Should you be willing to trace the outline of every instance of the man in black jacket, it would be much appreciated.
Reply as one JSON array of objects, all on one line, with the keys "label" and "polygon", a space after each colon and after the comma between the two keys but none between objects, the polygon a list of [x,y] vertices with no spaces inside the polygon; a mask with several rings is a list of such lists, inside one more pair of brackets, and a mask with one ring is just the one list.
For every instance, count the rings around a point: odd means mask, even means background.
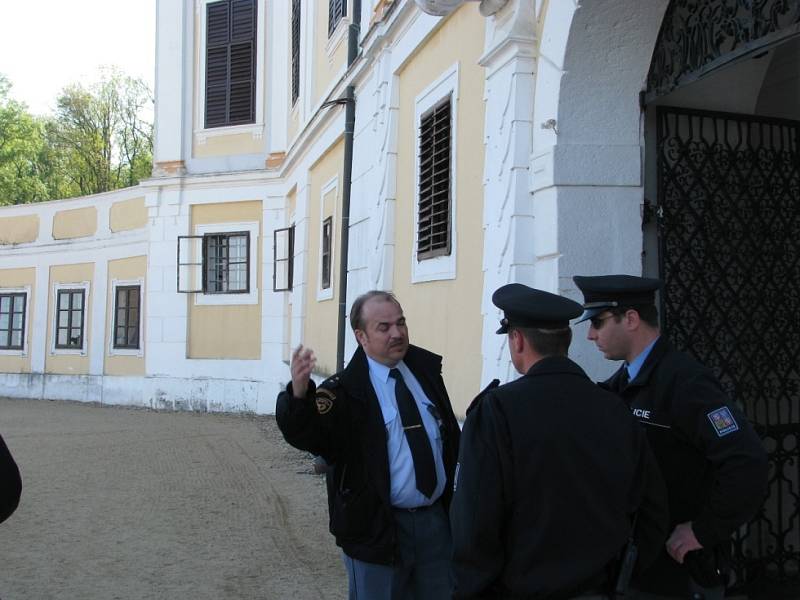
[{"label": "man in black jacket", "polygon": [[652,561],[666,537],[667,512],[662,482],[642,430],[618,397],[597,387],[567,355],[571,339],[569,320],[581,314],[581,306],[569,299],[514,283],[498,288],[492,300],[505,314],[498,333],[506,334],[512,363],[522,377],[505,385],[485,390],[469,408],[464,426],[451,513],[454,549],[455,598],[606,598],[615,581],[620,556],[631,532],[636,514],[635,536],[642,564]]},{"label": "man in black jacket", "polygon": [[644,427],[668,488],[671,534],[656,563],[638,579],[639,598],[681,598],[716,600],[724,597],[725,573],[732,533],[755,514],[764,500],[767,480],[767,462],[764,447],[747,419],[727,397],[712,372],[689,356],[674,349],[660,333],[654,293],[662,286],[660,280],[623,275],[573,278],[585,297],[583,320],[591,320],[588,335],[607,359],[625,361],[618,371],[600,386],[619,394]]},{"label": "man in black jacket", "polygon": [[21,478],[19,470],[11,454],[2,437],[0,437],[0,524],[4,521],[15,511],[18,506],[21,494]]},{"label": "man in black jacket", "polygon": [[447,515],[458,449],[459,429],[441,375],[441,357],[409,344],[407,325],[400,305],[390,292],[370,291],[355,300],[349,317],[359,346],[345,369],[316,386],[310,378],[315,362],[312,350],[299,347],[294,353],[291,365],[292,381],[277,398],[277,422],[287,442],[324,458],[332,467],[328,474],[330,529],[343,551],[349,580],[350,600],[449,599],[453,585],[450,565],[451,539]]}]

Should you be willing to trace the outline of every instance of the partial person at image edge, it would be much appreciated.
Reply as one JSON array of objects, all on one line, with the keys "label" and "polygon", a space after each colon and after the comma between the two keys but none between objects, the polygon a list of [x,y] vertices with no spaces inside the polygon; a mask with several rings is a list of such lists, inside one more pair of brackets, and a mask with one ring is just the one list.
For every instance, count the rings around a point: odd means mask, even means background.
[{"label": "partial person at image edge", "polygon": [[442,357],[410,344],[403,310],[396,298],[388,292],[370,291],[356,298],[351,309],[350,322],[359,345],[346,368],[317,386],[309,378],[316,362],[311,349],[297,348],[291,363],[292,382],[277,396],[276,420],[286,440],[293,446],[323,457],[330,466],[327,476],[331,531],[342,550],[348,577],[350,600],[439,600],[452,596],[451,539],[447,510],[451,495],[460,432],[441,374]]},{"label": "partial person at image edge", "polygon": [[0,524],[10,517],[18,507],[21,495],[22,485],[21,477],[19,469],[1,435],[0,438]]},{"label": "partial person at image edge", "polygon": [[667,513],[664,486],[643,431],[619,397],[596,386],[567,354],[571,339],[569,320],[581,314],[581,306],[572,300],[516,283],[498,288],[491,300],[505,312],[498,334],[506,334],[512,362],[521,378],[501,386],[489,386],[469,407],[462,434],[454,495],[450,514],[454,545],[455,597],[460,600],[484,598],[607,598],[617,583],[623,551],[633,531],[641,565],[646,566],[656,556],[666,537]]},{"label": "partial person at image edge", "polygon": [[685,353],[676,350],[660,332],[654,294],[662,285],[661,280],[627,275],[575,276],[574,281],[584,296],[584,313],[579,321],[590,320],[587,338],[594,342],[607,359],[625,361],[615,374],[599,385],[621,397],[644,428],[666,484],[670,510],[670,536],[653,566],[633,581],[638,589],[635,599],[664,598],[701,598],[712,600],[723,599],[731,556],[731,535],[756,514],[766,497],[768,466],[765,448],[744,414],[727,396],[713,372]]}]

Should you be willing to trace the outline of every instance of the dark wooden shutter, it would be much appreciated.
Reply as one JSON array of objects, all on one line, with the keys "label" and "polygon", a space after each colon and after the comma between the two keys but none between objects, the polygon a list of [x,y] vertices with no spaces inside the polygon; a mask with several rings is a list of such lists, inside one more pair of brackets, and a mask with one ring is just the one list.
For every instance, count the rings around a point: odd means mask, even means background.
[{"label": "dark wooden shutter", "polygon": [[338,24],[346,14],[346,10],[347,0],[329,0],[329,13],[328,38],[332,35]]},{"label": "dark wooden shutter", "polygon": [[301,0],[292,0],[291,45],[291,65],[292,105],[296,102],[299,96],[300,57],[300,44]]},{"label": "dark wooden shutter", "polygon": [[420,122],[419,143],[419,191],[417,260],[443,255],[449,255],[451,250],[451,157],[452,147],[451,112],[451,97],[449,96],[423,115]]},{"label": "dark wooden shutter", "polygon": [[211,127],[250,123],[255,121],[255,89],[256,9],[255,0],[226,0],[207,4],[206,53],[206,88],[205,127]]}]

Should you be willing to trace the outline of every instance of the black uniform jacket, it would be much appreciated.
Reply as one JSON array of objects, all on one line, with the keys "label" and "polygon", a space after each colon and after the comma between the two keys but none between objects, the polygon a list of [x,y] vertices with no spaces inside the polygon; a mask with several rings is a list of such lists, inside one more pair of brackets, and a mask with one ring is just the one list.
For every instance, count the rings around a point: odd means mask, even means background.
[{"label": "black uniform jacket", "polygon": [[[360,347],[345,369],[315,387],[312,381],[305,399],[294,399],[291,384],[278,396],[276,409],[277,423],[285,438],[292,446],[324,457],[333,468],[328,477],[328,494],[331,532],[348,556],[365,562],[391,564],[395,557],[395,527],[390,500],[390,479],[385,425],[378,400],[370,381],[367,358]],[[441,357],[418,347],[411,346],[403,360],[417,378],[426,394],[439,410],[443,440],[443,460],[448,481],[443,496],[446,508],[449,504],[460,433],[441,375]]]},{"label": "black uniform jacket", "polygon": [[[621,395],[645,429],[667,486],[670,511],[670,531],[679,523],[691,521],[694,534],[705,549],[726,544],[733,532],[755,514],[765,498],[767,481],[767,460],[763,444],[742,412],[729,400],[711,371],[686,354],[676,351],[662,335],[657,341],[636,377],[621,390],[621,369],[601,385]],[[686,592],[687,571],[664,551],[650,570],[643,575],[636,585],[645,591],[679,593]]]},{"label": "black uniform jacket", "polygon": [[0,437],[0,522],[4,521],[15,511],[18,506],[21,494],[21,478],[19,470],[2,437]]},{"label": "black uniform jacket", "polygon": [[668,518],[663,484],[641,428],[620,398],[597,387],[575,363],[565,357],[550,357],[540,360],[520,379],[486,392],[469,410],[462,435],[455,491],[450,511],[454,545],[455,598],[565,598],[608,584],[609,571],[630,536],[632,515],[638,510],[637,538],[643,562],[651,561],[665,541]]}]

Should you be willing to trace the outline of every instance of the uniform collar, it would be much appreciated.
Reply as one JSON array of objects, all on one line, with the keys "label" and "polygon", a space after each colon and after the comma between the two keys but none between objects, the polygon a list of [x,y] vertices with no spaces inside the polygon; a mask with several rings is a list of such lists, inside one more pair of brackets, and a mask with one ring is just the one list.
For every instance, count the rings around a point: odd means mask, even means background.
[{"label": "uniform collar", "polygon": [[541,359],[537,362],[527,371],[526,376],[531,376],[546,375],[558,373],[565,373],[586,376],[585,372],[577,364],[567,357],[563,356],[549,356]]},{"label": "uniform collar", "polygon": [[[635,381],[631,380],[628,387],[635,386],[646,385],[650,377],[656,366],[664,355],[671,351],[672,347],[666,337],[662,334],[655,342],[636,376]],[[621,373],[621,369],[627,367],[623,366],[617,373],[616,377]]]}]

